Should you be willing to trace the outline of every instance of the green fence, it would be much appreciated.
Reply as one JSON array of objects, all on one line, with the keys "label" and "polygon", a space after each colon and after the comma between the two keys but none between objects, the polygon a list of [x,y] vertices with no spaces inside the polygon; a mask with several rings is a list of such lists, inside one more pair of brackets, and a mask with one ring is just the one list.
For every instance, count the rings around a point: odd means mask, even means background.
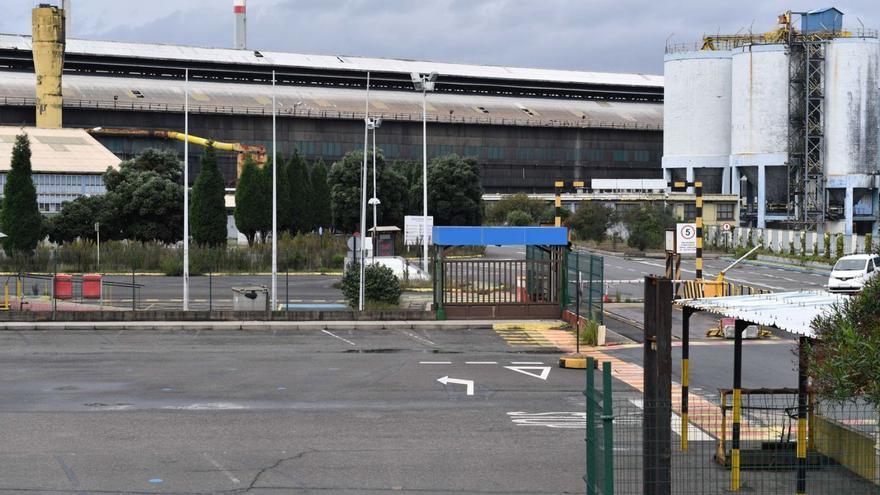
[{"label": "green fence", "polygon": [[[584,317],[592,319],[600,324],[604,323],[604,257],[587,252],[574,250],[566,253],[566,265],[564,285],[565,289],[562,300],[563,309],[567,309],[573,313],[578,312]],[[530,260],[550,260],[550,253],[535,246],[527,246],[526,258]],[[578,306],[578,288],[579,273],[581,282],[580,303]]]},{"label": "green fence", "polygon": [[587,495],[610,495],[614,493],[614,418],[612,404],[611,362],[602,362],[602,386],[600,391],[595,388],[593,371],[595,363],[593,358],[587,358],[586,373],[586,387],[584,393],[586,400],[586,473],[584,477]]}]

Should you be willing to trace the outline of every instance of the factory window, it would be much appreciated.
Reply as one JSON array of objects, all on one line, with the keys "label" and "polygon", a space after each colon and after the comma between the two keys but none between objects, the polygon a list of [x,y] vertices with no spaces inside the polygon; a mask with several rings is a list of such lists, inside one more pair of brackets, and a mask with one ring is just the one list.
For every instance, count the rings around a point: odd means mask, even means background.
[{"label": "factory window", "polygon": [[626,150],[613,150],[612,157],[613,161],[620,162],[624,162],[629,160],[629,152]]},{"label": "factory window", "polygon": [[388,144],[383,146],[379,146],[380,152],[383,153],[386,158],[395,158],[400,157],[401,153],[401,146],[397,144]]},{"label": "factory window", "polygon": [[683,219],[690,222],[695,221],[696,217],[696,207],[695,203],[685,203],[683,206]]},{"label": "factory window", "polygon": [[735,207],[734,203],[718,203],[716,206],[716,220],[734,220],[734,209]]},{"label": "factory window", "polygon": [[322,156],[335,157],[342,156],[342,143],[327,142],[323,142],[322,145]]},{"label": "factory window", "polygon": [[449,155],[455,153],[454,146],[450,145],[440,145],[436,148],[438,149],[438,154],[441,156]]},{"label": "factory window", "polygon": [[520,147],[522,148],[517,148],[516,153],[517,160],[523,161],[527,161],[531,159],[531,154],[530,149],[525,147]]},{"label": "factory window", "polygon": [[627,203],[618,203],[615,207],[616,212],[620,217],[624,217],[630,213],[634,212],[639,208],[639,204]]},{"label": "factory window", "polygon": [[634,161],[641,162],[646,162],[650,160],[650,155],[649,151],[639,150],[635,151],[634,152]]},{"label": "factory window", "polygon": [[475,157],[479,158],[481,155],[481,148],[478,146],[465,146],[464,149],[464,153],[463,151],[464,156],[468,156]]},{"label": "factory window", "polygon": [[605,161],[605,155],[604,150],[598,149],[590,149],[586,151],[586,159],[590,161]]},{"label": "factory window", "polygon": [[498,147],[488,147],[488,159],[493,160],[501,160],[505,158],[505,152],[504,148]]}]

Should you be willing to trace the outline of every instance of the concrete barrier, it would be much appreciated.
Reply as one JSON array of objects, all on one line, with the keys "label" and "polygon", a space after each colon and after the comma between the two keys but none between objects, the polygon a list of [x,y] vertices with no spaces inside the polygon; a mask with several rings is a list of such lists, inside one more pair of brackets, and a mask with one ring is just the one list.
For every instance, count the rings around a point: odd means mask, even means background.
[{"label": "concrete barrier", "polygon": [[73,322],[136,322],[179,321],[183,322],[198,321],[214,322],[221,321],[289,321],[293,322],[310,321],[404,321],[435,320],[434,311],[412,310],[389,310],[357,312],[352,310],[338,311],[220,311],[151,311],[62,311],[50,312],[10,311],[0,313],[0,321],[19,322],[45,322],[50,321]]},{"label": "concrete barrier", "polygon": [[875,484],[880,484],[880,453],[875,435],[860,431],[818,414],[814,416],[813,424],[812,439],[815,450],[832,459],[855,474]]}]

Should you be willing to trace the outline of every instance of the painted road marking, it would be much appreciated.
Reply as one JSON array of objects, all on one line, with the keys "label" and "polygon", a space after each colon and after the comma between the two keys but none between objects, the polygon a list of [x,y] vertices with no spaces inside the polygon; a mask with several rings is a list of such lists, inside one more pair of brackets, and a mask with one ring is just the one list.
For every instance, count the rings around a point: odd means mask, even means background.
[{"label": "painted road marking", "polygon": [[430,340],[426,338],[417,335],[403,330],[401,330],[401,332],[415,340],[421,343],[426,344],[432,346],[436,346],[436,344]]},{"label": "painted road marking", "polygon": [[216,402],[214,403],[200,403],[178,406],[163,406],[162,409],[173,410],[203,411],[234,410],[245,410],[250,408],[246,405],[233,403]]},{"label": "painted road marking", "polygon": [[457,384],[466,385],[466,396],[474,396],[474,380],[469,380],[450,378],[448,376],[444,376],[436,380],[445,385],[449,383],[453,383]]},{"label": "painted road marking", "polygon": [[466,361],[465,364],[476,365],[490,365],[499,364],[495,361]]},{"label": "painted road marking", "polygon": [[419,364],[434,365],[448,365],[453,363],[450,361],[420,361]]},{"label": "painted road marking", "polygon": [[[716,439],[707,434],[701,429],[692,423],[688,421],[688,441],[713,441]],[[676,412],[671,412],[671,428],[680,438],[681,434],[681,418]],[[638,408],[643,410],[643,400],[639,399],[629,399],[629,402]]]},{"label": "painted road marking", "polygon": [[240,480],[237,478],[217,461],[210,457],[207,453],[203,453],[203,455],[216,469],[220,471],[234,484],[240,484]]},{"label": "painted road marking", "polygon": [[545,364],[543,362],[535,361],[512,361],[511,364],[518,365],[541,365]]},{"label": "painted road marking", "polygon": [[585,429],[586,423],[586,412],[559,412],[529,413],[521,411],[507,412],[507,414],[515,425],[522,426],[542,426],[551,428],[574,429]]},{"label": "painted road marking", "polygon": [[322,332],[342,341],[347,343],[350,345],[354,346],[357,345],[353,342],[349,340],[339,336],[323,328]]},{"label": "painted road marking", "polygon": [[[537,378],[542,380],[546,380],[549,375],[551,368],[544,366],[505,366],[505,368],[520,373]],[[530,371],[536,371],[540,369],[540,374],[536,374]]]}]

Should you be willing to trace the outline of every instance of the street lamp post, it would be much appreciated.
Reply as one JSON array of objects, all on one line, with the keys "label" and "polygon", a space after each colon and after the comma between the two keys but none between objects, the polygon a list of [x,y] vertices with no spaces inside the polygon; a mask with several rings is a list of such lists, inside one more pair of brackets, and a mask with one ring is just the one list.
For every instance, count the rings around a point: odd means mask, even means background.
[{"label": "street lamp post", "polygon": [[422,90],[423,96],[423,178],[423,220],[422,231],[423,257],[423,270],[426,275],[429,273],[428,260],[428,235],[427,228],[428,218],[427,153],[427,136],[426,129],[427,125],[426,110],[426,95],[429,90],[433,92],[438,75],[436,71],[429,74],[411,73],[412,81],[417,92]]},{"label": "street lamp post", "polygon": [[189,307],[189,206],[188,201],[189,195],[188,172],[189,157],[188,150],[189,145],[188,96],[189,85],[188,80],[189,69],[185,69],[185,100],[184,111],[185,125],[183,181],[184,197],[184,225],[183,238],[184,242],[183,279],[183,297],[182,299],[183,311],[188,311]]},{"label": "street lamp post", "polygon": [[274,311],[276,307],[277,297],[277,180],[276,117],[276,107],[275,72],[273,69],[272,74],[272,232],[271,287],[270,310]]},{"label": "street lamp post", "polygon": [[96,271],[100,272],[100,222],[95,222],[94,226],[96,234]]},{"label": "street lamp post", "polygon": [[364,118],[365,128],[363,158],[363,164],[361,173],[362,183],[361,217],[360,228],[360,242],[359,292],[359,311],[364,311],[365,295],[365,258],[366,218],[367,194],[366,195],[367,183],[367,161],[369,130],[369,95],[370,75],[367,71],[366,86],[365,116]]},{"label": "street lamp post", "polygon": [[376,156],[376,135],[377,129],[381,126],[382,118],[372,118],[368,124],[368,128],[373,130],[372,139],[372,164],[373,194],[368,203],[373,206],[373,226],[371,239],[373,239],[373,245],[372,256],[374,263],[375,261],[377,242],[377,206],[381,204],[381,203],[377,196],[377,179]]}]

